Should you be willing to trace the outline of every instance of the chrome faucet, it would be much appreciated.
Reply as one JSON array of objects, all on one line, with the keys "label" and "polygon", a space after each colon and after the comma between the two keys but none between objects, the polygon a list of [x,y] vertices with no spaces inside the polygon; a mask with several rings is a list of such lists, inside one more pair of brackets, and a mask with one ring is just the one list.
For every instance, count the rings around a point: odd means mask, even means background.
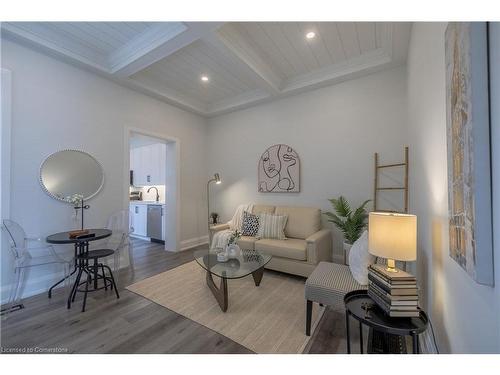
[{"label": "chrome faucet", "polygon": [[149,191],[154,188],[156,191],[156,202],[160,201],[159,200],[159,193],[157,187],[153,186],[151,187],[149,187],[147,191],[147,193],[151,192]]}]

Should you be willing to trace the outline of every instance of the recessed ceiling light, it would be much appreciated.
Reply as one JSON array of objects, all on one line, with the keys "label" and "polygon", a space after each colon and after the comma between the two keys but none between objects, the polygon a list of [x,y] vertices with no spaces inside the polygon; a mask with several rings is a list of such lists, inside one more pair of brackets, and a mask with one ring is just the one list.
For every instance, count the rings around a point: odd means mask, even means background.
[{"label": "recessed ceiling light", "polygon": [[202,80],[200,81],[207,82],[209,81],[209,77],[206,75],[202,75],[200,79]]},{"label": "recessed ceiling light", "polygon": [[311,31],[307,33],[306,36],[307,39],[312,39],[316,36],[315,32]]}]

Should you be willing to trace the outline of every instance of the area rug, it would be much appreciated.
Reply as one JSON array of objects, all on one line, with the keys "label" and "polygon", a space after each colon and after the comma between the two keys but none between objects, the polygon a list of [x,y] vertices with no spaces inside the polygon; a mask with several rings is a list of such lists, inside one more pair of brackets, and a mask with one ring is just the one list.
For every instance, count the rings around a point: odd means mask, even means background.
[{"label": "area rug", "polygon": [[[305,315],[304,280],[276,272],[266,271],[259,287],[255,287],[252,275],[240,279],[228,280],[229,306],[226,312],[222,312],[214,297],[206,284],[206,273],[196,262],[192,261],[173,269],[138,282],[126,288],[127,289],[211,329],[227,337],[257,353],[302,353],[310,338],[305,335]],[[314,304],[312,319],[312,333],[325,309]],[[219,279],[213,278],[218,286]]]}]

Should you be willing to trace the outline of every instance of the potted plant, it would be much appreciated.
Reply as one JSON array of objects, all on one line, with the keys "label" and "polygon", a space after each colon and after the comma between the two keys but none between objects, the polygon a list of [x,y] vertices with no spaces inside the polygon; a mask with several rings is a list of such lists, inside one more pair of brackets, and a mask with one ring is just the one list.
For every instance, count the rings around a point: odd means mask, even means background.
[{"label": "potted plant", "polygon": [[210,215],[211,219],[211,224],[216,225],[218,222],[218,217],[219,217],[218,213],[214,212],[213,211]]},{"label": "potted plant", "polygon": [[342,232],[344,236],[344,241],[343,245],[344,253],[344,262],[348,265],[348,255],[353,243],[359,238],[366,227],[368,214],[365,209],[366,204],[371,200],[367,200],[360,206],[353,211],[348,202],[342,195],[337,199],[328,199],[336,212],[324,212],[330,222],[334,223]]}]

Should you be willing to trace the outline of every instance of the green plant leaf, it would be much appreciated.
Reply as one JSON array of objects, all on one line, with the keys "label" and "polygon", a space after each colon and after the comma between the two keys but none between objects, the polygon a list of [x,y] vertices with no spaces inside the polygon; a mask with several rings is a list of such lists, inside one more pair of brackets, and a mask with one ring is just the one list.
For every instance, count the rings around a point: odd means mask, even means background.
[{"label": "green plant leaf", "polygon": [[324,215],[328,217],[328,221],[333,223],[341,230],[343,229],[344,225],[344,221],[336,215],[333,213],[329,212],[325,212]]},{"label": "green plant leaf", "polygon": [[343,233],[345,241],[351,244],[355,242],[361,235],[364,229],[366,228],[368,215],[364,207],[371,201],[367,200],[353,212],[347,200],[342,195],[337,199],[333,198],[329,199],[336,213],[328,212],[324,212],[330,222],[334,223]]},{"label": "green plant leaf", "polygon": [[348,217],[351,213],[351,209],[348,202],[347,201],[343,196],[341,196],[337,199],[331,199],[329,200],[337,214],[342,217]]}]

